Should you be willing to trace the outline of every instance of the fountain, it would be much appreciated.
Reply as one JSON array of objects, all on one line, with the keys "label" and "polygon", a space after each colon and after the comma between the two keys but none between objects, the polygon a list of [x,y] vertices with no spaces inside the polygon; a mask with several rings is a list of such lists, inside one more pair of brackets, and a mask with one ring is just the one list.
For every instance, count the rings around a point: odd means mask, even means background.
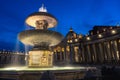
[{"label": "fountain", "polygon": [[35,29],[30,30],[26,30],[22,32],[20,32],[18,36],[20,41],[26,45],[29,45],[34,47],[29,51],[28,56],[28,67],[52,67],[53,65],[53,54],[51,50],[50,51],[51,46],[54,46],[61,42],[61,41],[63,38],[63,36],[59,33],[55,31],[48,30],[48,28],[51,28],[56,26],[57,25],[57,21],[55,17],[48,13],[47,12],[46,8],[43,5],[39,10],[39,12],[31,13],[33,14],[29,15],[25,21],[26,24],[32,27],[35,27]]},{"label": "fountain", "polygon": [[0,78],[6,78],[20,80],[39,80],[40,78],[41,77],[41,80],[45,78],[41,76],[44,71],[52,71],[53,74],[55,74],[55,76],[57,79],[58,80],[73,80],[77,75],[80,79],[81,78],[84,76],[85,71],[89,68],[93,69],[91,67],[71,66],[62,67],[54,66],[53,63],[53,53],[51,49],[51,47],[56,45],[60,43],[63,38],[63,36],[59,33],[55,31],[49,30],[48,29],[48,28],[52,28],[56,26],[57,25],[57,21],[55,17],[48,13],[47,12],[46,8],[43,5],[39,10],[39,12],[31,13],[33,14],[29,15],[25,21],[26,24],[30,26],[36,28],[34,29],[26,30],[19,33],[18,37],[20,41],[24,44],[28,46],[33,46],[31,50],[26,54],[27,58],[26,59],[26,65],[24,66],[17,66],[19,67],[13,66],[10,67],[10,66],[2,68],[0,68],[0,74],[1,74]]}]

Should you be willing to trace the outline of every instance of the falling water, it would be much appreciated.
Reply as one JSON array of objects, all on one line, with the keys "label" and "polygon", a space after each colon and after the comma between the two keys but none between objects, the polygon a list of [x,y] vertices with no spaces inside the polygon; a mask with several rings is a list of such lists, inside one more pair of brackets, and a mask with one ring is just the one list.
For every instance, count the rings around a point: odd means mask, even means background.
[{"label": "falling water", "polygon": [[9,65],[14,66],[18,66],[19,62],[19,57],[18,59],[19,55],[19,51],[20,51],[18,38],[17,37],[15,47],[13,51],[12,52],[13,55],[11,57],[11,64]]},{"label": "falling water", "polygon": [[[27,65],[28,61],[28,52],[30,48],[31,47],[27,45],[23,45],[25,46],[25,64],[27,67],[28,63]],[[24,22],[25,28],[25,30],[28,30],[33,29],[33,28],[29,26],[25,23]],[[25,35],[26,35],[26,34],[25,33]]]},{"label": "falling water", "polygon": [[25,47],[25,64],[27,67],[28,59],[28,52],[29,48],[26,44]]},{"label": "falling water", "polygon": [[[14,51],[12,52],[13,55],[11,56],[11,64],[10,64],[11,66],[18,66],[19,65],[20,61],[19,61],[19,54],[20,54],[20,52],[22,52],[25,51],[25,65],[27,65],[27,54],[28,54],[29,47],[25,45],[24,45],[24,49],[22,45],[22,48],[21,48],[21,45],[20,44],[22,43],[19,41],[18,35],[17,35],[16,44],[15,45]],[[24,24],[24,26],[25,28],[24,28],[25,30],[29,30],[30,29],[30,27],[28,27],[28,25]],[[22,50],[21,50],[22,49]]]},{"label": "falling water", "polygon": [[18,37],[17,37],[16,41],[15,50],[13,51],[19,52],[20,50],[20,46],[19,48],[20,45]]}]

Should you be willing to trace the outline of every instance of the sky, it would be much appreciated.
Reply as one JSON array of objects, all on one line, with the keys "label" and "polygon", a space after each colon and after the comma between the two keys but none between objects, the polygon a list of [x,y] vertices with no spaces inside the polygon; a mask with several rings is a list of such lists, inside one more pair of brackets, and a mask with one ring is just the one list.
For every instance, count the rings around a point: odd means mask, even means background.
[{"label": "sky", "polygon": [[54,15],[57,19],[58,20],[58,24],[55,29],[55,30],[59,32],[65,36],[71,27],[72,27],[75,32],[79,34],[87,34],[89,30],[90,30],[96,25],[115,25],[120,22],[120,0],[0,0],[0,50],[4,49],[5,50],[24,50],[24,45],[19,41],[17,37],[19,33],[20,32],[26,29],[30,29],[29,28],[25,23],[25,20],[27,16],[34,12],[37,12],[43,3],[44,4],[50,14]]}]

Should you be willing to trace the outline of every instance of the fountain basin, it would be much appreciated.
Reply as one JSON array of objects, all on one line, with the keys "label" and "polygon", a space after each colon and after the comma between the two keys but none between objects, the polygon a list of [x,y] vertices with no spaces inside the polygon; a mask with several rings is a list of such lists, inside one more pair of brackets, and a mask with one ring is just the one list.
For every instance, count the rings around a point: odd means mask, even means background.
[{"label": "fountain basin", "polygon": [[51,28],[56,26],[57,24],[57,19],[52,15],[46,12],[37,12],[30,14],[25,21],[27,25],[34,27],[36,27],[36,26],[35,22],[39,20],[46,20],[48,23],[48,28]]},{"label": "fountain basin", "polygon": [[[0,71],[43,71],[50,70],[55,71],[53,70],[58,71],[56,70],[60,71],[59,70],[61,71],[68,70],[85,70],[89,67],[76,66],[76,67],[69,66],[63,67],[59,67],[55,66],[51,68],[29,68],[26,66],[22,66],[20,67],[12,67],[0,68]],[[94,67],[90,67],[88,68],[94,69]]]},{"label": "fountain basin", "polygon": [[21,42],[27,45],[31,45],[32,46],[45,44],[49,46],[54,46],[60,43],[63,38],[63,37],[60,33],[53,31],[47,30],[38,29],[34,30],[27,30],[20,33],[19,33],[18,37]]},{"label": "fountain basin", "polygon": [[0,72],[2,75],[0,77],[3,78],[13,79],[26,80],[39,80],[43,72],[48,71],[52,71],[57,80],[74,80],[72,79],[76,77],[76,76],[80,78],[78,79],[83,79],[85,75],[87,70],[90,69],[96,70],[96,68],[94,67],[89,67],[75,66],[77,67],[73,66],[75,67],[70,66],[62,67],[58,67],[56,66],[52,68],[29,68],[25,66],[21,67],[12,67],[0,68]]}]

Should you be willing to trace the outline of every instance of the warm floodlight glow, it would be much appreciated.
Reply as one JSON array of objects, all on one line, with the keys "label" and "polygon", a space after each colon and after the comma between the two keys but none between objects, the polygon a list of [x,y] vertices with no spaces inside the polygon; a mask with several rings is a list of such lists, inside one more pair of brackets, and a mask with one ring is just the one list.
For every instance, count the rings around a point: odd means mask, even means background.
[{"label": "warm floodlight glow", "polygon": [[88,40],[90,40],[90,37],[85,38]]},{"label": "warm floodlight glow", "polygon": [[68,40],[67,42],[69,43],[71,41]]},{"label": "warm floodlight glow", "polygon": [[112,30],[112,34],[115,34],[117,32],[114,30]]},{"label": "warm floodlight glow", "polygon": [[75,39],[75,42],[79,41],[77,40],[79,39]]},{"label": "warm floodlight glow", "polygon": [[101,38],[102,36],[103,35],[99,34],[98,37]]},{"label": "warm floodlight glow", "polygon": [[[12,67],[0,68],[0,71],[12,71],[10,70],[15,71],[37,71],[50,70],[87,70],[89,68],[87,67],[82,67],[78,66],[74,67],[73,66],[59,67],[55,66],[51,68],[29,68],[26,66],[22,66],[20,67]],[[90,69],[94,69],[96,67],[89,67]]]},{"label": "warm floodlight glow", "polygon": [[119,58],[119,51],[116,51],[117,55],[118,60]]},{"label": "warm floodlight glow", "polygon": [[72,43],[72,40],[70,40],[70,43]]},{"label": "warm floodlight glow", "polygon": [[5,70],[16,70],[18,68],[16,67],[9,67],[7,68],[3,69]]}]

